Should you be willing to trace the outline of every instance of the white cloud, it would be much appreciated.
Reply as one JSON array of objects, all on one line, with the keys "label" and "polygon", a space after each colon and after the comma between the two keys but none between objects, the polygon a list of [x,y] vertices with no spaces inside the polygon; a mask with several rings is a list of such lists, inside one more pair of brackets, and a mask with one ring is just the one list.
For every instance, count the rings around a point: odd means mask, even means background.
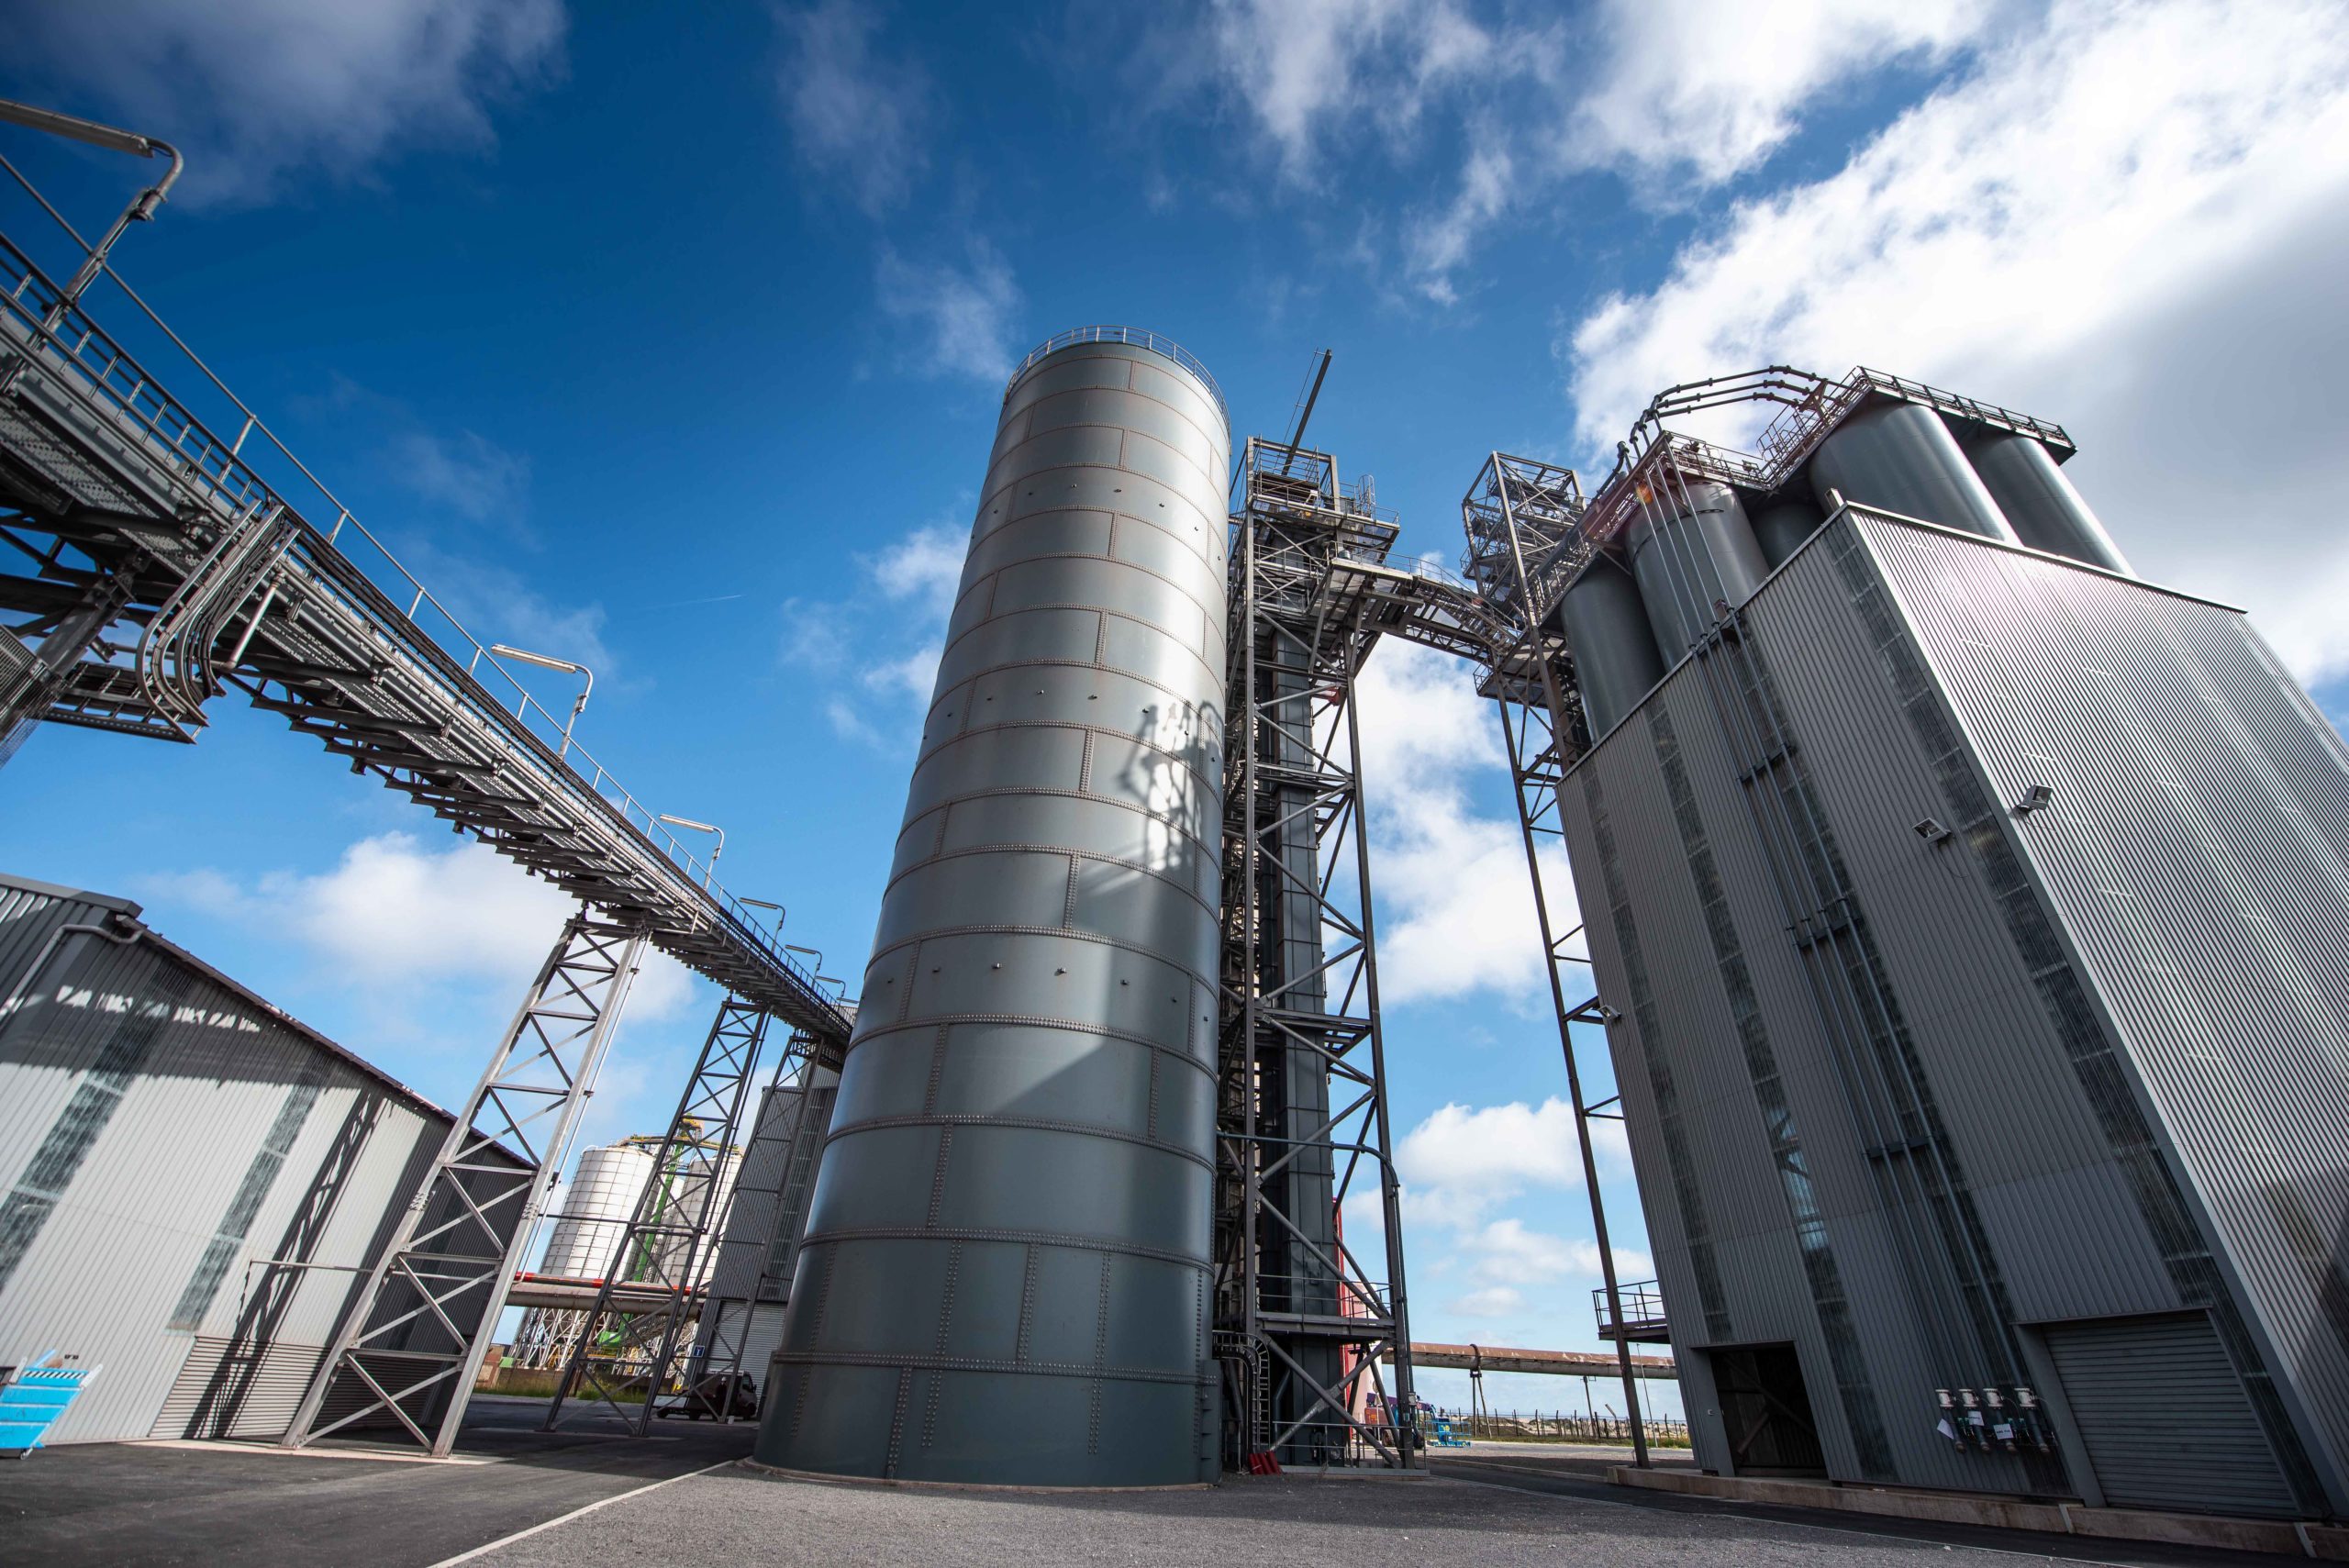
[{"label": "white cloud", "polygon": [[2059,418],[2083,443],[2075,475],[2142,570],[2159,579],[2240,596],[2309,679],[2349,669],[2349,619],[2337,612],[2349,564],[2328,500],[2349,484],[2330,428],[2336,346],[2349,336],[2349,306],[2335,281],[2348,268],[2349,35],[2336,6],[2065,0],[1868,141],[1828,178],[1737,206],[1721,224],[1685,248],[1653,292],[1609,298],[1571,332],[1572,391],[1581,436],[1610,443],[1661,385],[1783,359],[1837,373],[1855,361],[1879,365]]},{"label": "white cloud", "polygon": [[[1523,1101],[1475,1108],[1453,1102],[1439,1107],[1397,1143],[1394,1154],[1412,1221],[1465,1231],[1483,1224],[1489,1210],[1531,1188],[1564,1193],[1582,1188],[1582,1169],[1571,1104],[1553,1095],[1535,1107]],[[1602,1177],[1619,1176],[1631,1169],[1620,1122],[1601,1120],[1594,1129]]]},{"label": "white cloud", "polygon": [[1582,62],[1560,152],[1570,167],[1629,170],[1646,182],[1675,173],[1706,185],[1718,184],[1756,165],[1796,133],[1799,111],[1831,85],[1897,61],[1934,63],[1976,34],[1993,13],[1987,0],[1808,0],[1795,4],[1755,5],[1750,0],[1607,0],[1597,19],[1598,58]]},{"label": "white cloud", "polygon": [[1449,0],[1216,0],[1207,28],[1217,67],[1260,131],[1269,139],[1283,175],[1298,181],[1309,178],[1325,121],[1335,125],[1365,116],[1391,133],[1408,128],[1429,94],[1482,63],[1493,53],[1492,38]]},{"label": "white cloud", "polygon": [[[1468,667],[1455,658],[1412,645],[1390,641],[1365,668],[1358,684],[1365,797],[1370,810],[1375,883],[1382,922],[1378,939],[1382,998],[1391,1004],[1457,996],[1488,987],[1527,1006],[1546,985],[1521,834],[1514,820],[1478,815],[1471,806],[1467,783],[1477,775],[1507,777],[1495,706],[1475,695]],[[1562,930],[1575,924],[1574,890],[1562,856],[1545,856],[1545,882]]]},{"label": "white cloud", "polygon": [[[1566,1280],[1598,1280],[1603,1278],[1602,1259],[1595,1241],[1581,1238],[1565,1238],[1527,1229],[1521,1220],[1512,1218],[1492,1221],[1473,1234],[1461,1239],[1457,1250],[1479,1277],[1497,1284],[1545,1284]],[[1642,1251],[1618,1247],[1615,1256],[1619,1280],[1644,1279],[1653,1275],[1653,1260]]]},{"label": "white cloud", "polygon": [[914,600],[922,609],[942,619],[952,609],[966,555],[969,529],[941,521],[918,528],[875,555],[861,562],[883,595],[893,600]]},{"label": "white cloud", "polygon": [[[155,890],[203,911],[304,944],[332,962],[336,973],[362,988],[395,994],[431,984],[484,981],[520,991],[542,962],[575,903],[481,843],[465,840],[436,851],[410,834],[388,832],[351,844],[334,867],[322,873],[273,872],[248,885],[208,868],[150,880]],[[693,977],[671,958],[650,951],[631,992],[627,1017],[652,1022],[674,1013],[693,993]]]},{"label": "white cloud", "polygon": [[30,6],[13,8],[11,54],[35,78],[89,99],[94,110],[179,146],[189,164],[174,200],[251,203],[268,200],[304,168],[351,179],[406,146],[485,146],[493,141],[488,108],[559,72],[565,17],[560,0],[230,0],[195,6],[167,0],[112,0],[101,6]]},{"label": "white cloud", "polygon": [[1430,142],[1423,121],[1461,128],[1449,196],[1400,223],[1402,269],[1414,290],[1442,306],[1458,302],[1457,275],[1486,229],[1520,212],[1554,211],[1561,183],[1589,171],[1620,174],[1642,199],[1668,205],[1751,171],[1798,133],[1801,114],[1836,87],[1893,64],[1943,66],[1993,17],[1993,0],[1821,0],[1761,6],[1745,0],[1609,0],[1576,24],[1459,0],[1219,0],[1206,24],[1206,55],[1281,175],[1294,183],[1320,183],[1321,163],[1371,147],[1409,178]]},{"label": "white cloud", "polygon": [[529,457],[507,450],[471,430],[460,430],[452,436],[439,436],[417,428],[395,435],[388,452],[398,480],[423,498],[446,506],[473,521],[496,520],[518,525],[527,498],[530,476]]},{"label": "white cloud", "polygon": [[1451,1312],[1463,1317],[1490,1318],[1513,1317],[1524,1311],[1528,1304],[1522,1291],[1507,1285],[1494,1285],[1473,1291],[1448,1303]]},{"label": "white cloud", "polygon": [[907,60],[877,58],[873,42],[882,22],[877,9],[850,0],[827,0],[817,6],[776,12],[787,55],[777,79],[794,143],[803,161],[820,175],[843,182],[868,216],[877,217],[904,201],[928,161],[922,143],[928,74]]},{"label": "white cloud", "polygon": [[910,262],[890,247],[881,250],[876,277],[878,303],[885,315],[909,327],[905,358],[920,374],[962,374],[995,384],[1008,378],[1014,351],[1013,336],[1021,296],[1008,264],[985,239],[974,238],[969,246],[968,265]]},{"label": "white cloud", "polygon": [[1475,1109],[1454,1102],[1441,1106],[1404,1137],[1396,1151],[1398,1171],[1412,1192],[1452,1192],[1478,1204],[1498,1201],[1530,1185],[1568,1189],[1580,1187],[1581,1173],[1570,1105],[1553,1095],[1537,1109],[1521,1101]]},{"label": "white cloud", "polygon": [[885,751],[902,751],[915,740],[934,688],[944,628],[960,579],[968,529],[941,518],[910,529],[874,553],[857,558],[864,581],[855,593],[811,606],[794,600],[785,606],[784,659],[801,678],[819,683],[825,718],[841,737]]}]

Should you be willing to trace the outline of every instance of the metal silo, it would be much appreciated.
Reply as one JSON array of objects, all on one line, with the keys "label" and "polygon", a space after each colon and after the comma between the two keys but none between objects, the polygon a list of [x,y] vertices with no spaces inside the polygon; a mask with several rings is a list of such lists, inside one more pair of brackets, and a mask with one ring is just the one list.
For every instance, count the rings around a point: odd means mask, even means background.
[{"label": "metal silo", "polygon": [[1568,645],[1592,740],[1605,735],[1663,676],[1665,671],[1632,578],[1604,554],[1596,557],[1564,591],[1556,615]]},{"label": "metal silo", "polygon": [[2011,543],[2019,542],[2011,526],[1938,414],[1922,405],[1877,399],[1859,409],[1826,438],[1809,462],[1810,484],[1822,507],[1834,510],[1831,491],[1850,501]]},{"label": "metal silo", "polygon": [[585,1150],[581,1155],[570,1183],[554,1199],[562,1218],[556,1221],[538,1268],[540,1273],[564,1277],[602,1278],[624,1234],[654,1164],[651,1151],[629,1141]]},{"label": "metal silo", "polygon": [[1753,526],[1756,539],[1770,568],[1776,570],[1820,528],[1824,518],[1818,506],[1808,500],[1796,496],[1780,498],[1764,506],[1753,514]]},{"label": "metal silo", "polygon": [[2024,544],[2125,575],[2132,570],[2095,515],[2040,439],[2017,432],[1987,430],[1965,444],[1964,450],[1984,484]]},{"label": "metal silo", "polygon": [[1729,608],[1744,603],[1769,571],[1737,493],[1725,484],[1665,474],[1663,491],[1643,501],[1641,516],[1632,523],[1627,541],[1633,571],[1659,651],[1667,666],[1683,657],[1701,632]]},{"label": "metal silo", "polygon": [[947,1482],[1056,1485],[1186,1484],[1212,1477],[1217,1462],[1208,1325],[1229,436],[1220,394],[1197,362],[1163,339],[1115,328],[1055,338],[1030,356],[1008,388],[816,1189],[756,1453],[785,1469]]}]

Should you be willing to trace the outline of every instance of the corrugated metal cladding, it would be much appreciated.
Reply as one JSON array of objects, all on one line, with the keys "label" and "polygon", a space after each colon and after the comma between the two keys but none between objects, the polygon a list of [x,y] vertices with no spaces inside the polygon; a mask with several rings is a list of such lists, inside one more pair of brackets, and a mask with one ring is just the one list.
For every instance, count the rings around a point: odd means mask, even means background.
[{"label": "corrugated metal cladding", "polygon": [[[2266,1479],[2207,1506],[2261,1513],[2281,1486],[2303,1514],[2339,1511],[2349,1433],[2349,770],[2342,746],[2234,612],[1985,539],[1861,517],[1820,531],[1760,589],[1731,634],[1686,660],[1582,763],[1564,793],[1567,832],[1602,995],[1623,1015],[1609,1031],[1702,1463],[1734,1467],[1703,1372],[1709,1345],[1792,1343],[1834,1476],[1998,1492],[2095,1489],[2077,1430],[2061,1429],[2054,1455],[1963,1449],[1936,1435],[1937,1390],[2060,1382],[2036,1336],[2048,1325],[2192,1312],[2215,1339],[2268,1454]],[[2041,784],[2054,795],[2021,819],[2007,807]]]},{"label": "corrugated metal cladding", "polygon": [[2165,1168],[2183,1174],[2183,1213],[2203,1235],[2204,1261],[2179,1257],[2180,1291],[2211,1296],[2232,1355],[2258,1358],[2253,1394],[2316,1435],[2310,1456],[2337,1508],[2349,1508],[2349,762],[2339,739],[2238,611],[2018,552],[1953,550],[1936,534],[1870,522],[1865,533],[1975,745],[1990,794],[2008,804],[2041,785],[2050,800],[2013,827],[2020,854],[2058,914],[2068,943],[2129,1062]]},{"label": "corrugated metal cladding", "polygon": [[757,1453],[781,1467],[954,1482],[1048,1485],[1179,1485],[1214,1474],[1215,1386],[1208,1346],[1229,434],[1213,389],[1175,359],[1124,342],[1082,342],[1038,359],[1008,388],[935,690],[811,1209]]},{"label": "corrugated metal cladding", "polygon": [[55,1429],[55,1442],[251,1431],[291,1415],[285,1387],[306,1376],[449,1124],[446,1115],[145,929],[132,903],[3,877],[0,881],[0,1363],[58,1349],[102,1368]]}]

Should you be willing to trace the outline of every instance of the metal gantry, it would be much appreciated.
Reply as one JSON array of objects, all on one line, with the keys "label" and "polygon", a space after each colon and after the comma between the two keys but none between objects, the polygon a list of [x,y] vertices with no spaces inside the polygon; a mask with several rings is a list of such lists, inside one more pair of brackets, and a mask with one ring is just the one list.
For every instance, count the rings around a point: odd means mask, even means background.
[{"label": "metal gantry", "polygon": [[[1217,1189],[1216,1329],[1226,1378],[1230,1464],[1416,1466],[1397,1178],[1391,1159],[1354,687],[1375,638],[1371,589],[1397,532],[1394,523],[1340,485],[1329,455],[1257,439],[1247,445],[1232,534]],[[1385,1278],[1375,1277],[1343,1235],[1343,1208],[1358,1189],[1374,1195]],[[1393,1356],[1392,1395],[1379,1383],[1378,1361]]]},{"label": "metal gantry", "polygon": [[851,1030],[846,1011],[673,832],[570,733],[570,716],[548,710],[105,265],[146,335],[161,344],[235,433],[220,436],[6,234],[0,237],[0,761],[41,720],[184,743],[202,733],[208,702],[233,690],[341,759],[613,918],[642,925],[651,944],[839,1052]]},{"label": "metal gantry", "polygon": [[393,1422],[438,1457],[450,1452],[477,1368],[494,1336],[512,1281],[647,945],[642,927],[582,914],[569,920],[483,1077],[463,1106],[296,1408],[282,1446],[299,1447],[350,1426]]},{"label": "metal gantry", "polygon": [[[570,1397],[602,1406],[641,1435],[648,1435],[658,1401],[668,1396],[691,1343],[685,1329],[702,1308],[696,1289],[725,1218],[729,1173],[740,1152],[737,1142],[770,1020],[763,1010],[730,996],[724,999],[654,1157],[652,1171],[612,1254],[548,1411],[543,1429],[558,1428]],[[705,1401],[698,1379],[688,1379],[682,1394],[687,1406]],[[629,1305],[615,1305],[614,1292],[622,1283],[631,1286]],[[718,1415],[731,1406],[731,1389],[707,1409]],[[658,1304],[647,1307],[641,1298],[646,1292],[657,1293]]]},{"label": "metal gantry", "polygon": [[[763,1307],[779,1313],[787,1302],[817,1162],[829,1126],[837,1075],[816,1065],[810,1040],[795,1034],[775,1071],[773,1088],[796,1085],[782,1136],[785,1152],[774,1178],[771,1201],[774,1218],[768,1233],[730,1243],[758,1248],[758,1262],[745,1296],[718,1296],[729,1271],[722,1257],[711,1278],[697,1337],[700,1376],[717,1379],[728,1400],[743,1372]],[[746,1144],[746,1166],[736,1184],[736,1211],[758,1195],[745,1185],[751,1179]]]}]

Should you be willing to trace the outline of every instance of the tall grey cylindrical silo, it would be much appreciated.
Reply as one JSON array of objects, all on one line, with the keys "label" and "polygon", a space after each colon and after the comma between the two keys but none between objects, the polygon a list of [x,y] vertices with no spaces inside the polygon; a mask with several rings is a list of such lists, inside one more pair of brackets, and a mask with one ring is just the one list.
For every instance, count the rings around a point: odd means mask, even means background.
[{"label": "tall grey cylindrical silo", "polygon": [[1965,443],[1965,450],[1975,469],[2024,544],[2127,575],[2130,566],[2098,518],[2041,440],[2019,432],[1988,431]]},{"label": "tall grey cylindrical silo", "polygon": [[1939,415],[1932,407],[1877,398],[1850,416],[1823,441],[1808,463],[1812,489],[1822,507],[1834,509],[1833,493],[1851,504],[1872,506],[2010,543],[2018,542],[2016,533]]},{"label": "tall grey cylindrical silo", "polygon": [[1554,617],[1565,638],[1592,741],[1608,733],[1666,673],[1632,577],[1604,553],[1593,558],[1564,593]]},{"label": "tall grey cylindrical silo", "polygon": [[1717,605],[1742,606],[1767,574],[1768,567],[1740,498],[1731,486],[1709,480],[1685,479],[1665,486],[1629,529],[1628,552],[1659,652],[1667,667],[1677,662],[1718,617]]},{"label": "tall grey cylindrical silo", "polygon": [[1767,564],[1773,570],[1785,562],[1823,523],[1823,515],[1818,506],[1798,495],[1786,495],[1765,505],[1752,515],[1753,532]]},{"label": "tall grey cylindrical silo", "polygon": [[1178,348],[1143,333],[1098,328],[1056,339],[1031,355],[1008,388],[810,1210],[756,1457],[785,1469],[941,1482],[1035,1485],[1151,1485],[1211,1480],[1218,1467],[1218,1393],[1208,1343],[1226,612],[1228,419],[1211,378]]}]

